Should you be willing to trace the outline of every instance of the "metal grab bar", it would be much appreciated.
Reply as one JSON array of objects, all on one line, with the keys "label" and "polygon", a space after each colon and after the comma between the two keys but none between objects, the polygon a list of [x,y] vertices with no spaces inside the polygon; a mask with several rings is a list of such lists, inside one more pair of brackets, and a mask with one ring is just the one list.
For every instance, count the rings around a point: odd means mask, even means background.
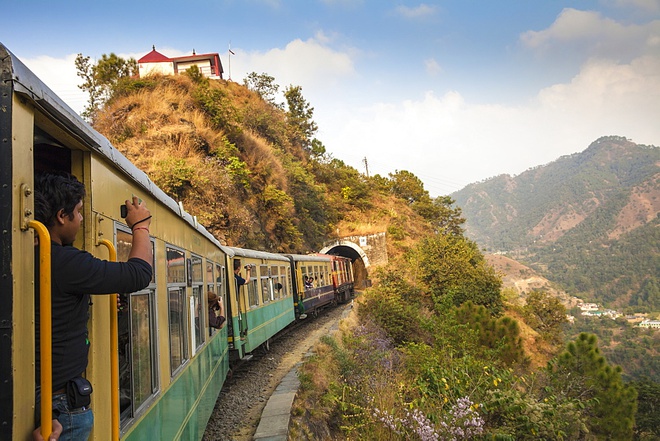
[{"label": "metal grab bar", "polygon": [[[118,326],[116,308],[118,295],[113,293],[110,297],[110,344],[111,366],[111,409],[112,441],[119,441],[120,416],[119,413],[119,372],[118,349]],[[109,256],[109,261],[116,262],[117,258],[117,253],[113,243],[106,239],[101,239],[98,243],[108,248]]]},{"label": "metal grab bar", "polygon": [[51,241],[50,234],[46,227],[38,221],[30,220],[27,225],[35,230],[39,239],[39,265],[40,271],[39,278],[40,332],[40,356],[41,410],[41,433],[43,438],[47,440],[52,431],[52,321],[51,298]]}]

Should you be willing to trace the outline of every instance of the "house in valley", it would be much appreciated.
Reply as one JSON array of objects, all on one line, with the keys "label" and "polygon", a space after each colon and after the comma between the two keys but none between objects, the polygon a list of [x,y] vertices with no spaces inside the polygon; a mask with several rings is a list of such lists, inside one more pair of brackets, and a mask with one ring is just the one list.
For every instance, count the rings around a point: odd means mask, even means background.
[{"label": "house in valley", "polygon": [[193,48],[192,55],[172,58],[165,56],[157,51],[153,45],[153,50],[138,60],[139,76],[142,78],[151,74],[173,75],[177,75],[184,72],[195,64],[204,76],[213,79],[223,79],[223,67],[218,53],[196,54]]}]

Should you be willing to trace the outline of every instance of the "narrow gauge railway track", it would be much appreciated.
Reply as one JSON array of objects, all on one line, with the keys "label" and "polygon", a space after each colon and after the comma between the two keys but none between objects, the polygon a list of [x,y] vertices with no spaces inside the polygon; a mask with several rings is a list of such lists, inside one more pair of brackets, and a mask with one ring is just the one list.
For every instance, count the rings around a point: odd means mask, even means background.
[{"label": "narrow gauge railway track", "polygon": [[294,327],[288,328],[269,344],[269,350],[261,348],[254,352],[252,359],[236,367],[225,383],[217,401],[203,438],[206,441],[250,441],[255,432],[262,412],[270,396],[281,380],[305,355],[314,344],[324,335],[329,334],[331,329],[339,322],[343,313],[351,305],[339,305],[338,307],[328,308],[320,312],[317,318],[312,317],[299,323]]}]

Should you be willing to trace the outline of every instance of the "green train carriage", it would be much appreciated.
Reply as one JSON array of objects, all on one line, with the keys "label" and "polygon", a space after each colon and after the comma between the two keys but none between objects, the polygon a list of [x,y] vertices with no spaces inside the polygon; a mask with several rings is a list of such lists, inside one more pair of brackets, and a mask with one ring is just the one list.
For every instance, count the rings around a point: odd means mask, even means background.
[{"label": "green train carriage", "polygon": [[246,277],[246,266],[251,266],[251,276],[246,285],[239,286],[231,274],[230,312],[227,314],[230,319],[230,337],[233,359],[242,359],[248,357],[250,353],[262,345],[268,346],[270,339],[295,320],[292,284],[289,261],[286,257],[278,254],[232,247],[228,247],[227,267],[233,270],[236,264],[240,269],[242,278]]},{"label": "green train carriage", "polygon": [[[84,122],[2,45],[0,45],[0,129],[2,133],[0,156],[1,255],[0,300],[0,370],[3,380],[0,384],[0,439],[28,439],[35,426],[35,372],[34,287],[35,283],[33,218],[34,204],[32,191],[36,171],[65,170],[75,175],[85,184],[87,194],[83,202],[83,225],[74,245],[104,259],[112,257],[115,249],[118,260],[126,259],[131,239],[131,231],[120,216],[120,205],[134,194],[145,201],[153,216],[150,232],[154,253],[154,274],[151,284],[143,291],[123,295],[124,310],[118,311],[114,296],[94,296],[90,312],[89,333],[91,344],[88,368],[84,374],[93,384],[92,405],[96,417],[91,439],[200,439],[229,369],[229,347],[227,327],[214,333],[208,327],[206,292],[212,290],[225,297],[231,288],[227,274],[228,251],[173,200],[167,196],[100,135]],[[110,333],[116,322],[118,330],[116,335]]]}]

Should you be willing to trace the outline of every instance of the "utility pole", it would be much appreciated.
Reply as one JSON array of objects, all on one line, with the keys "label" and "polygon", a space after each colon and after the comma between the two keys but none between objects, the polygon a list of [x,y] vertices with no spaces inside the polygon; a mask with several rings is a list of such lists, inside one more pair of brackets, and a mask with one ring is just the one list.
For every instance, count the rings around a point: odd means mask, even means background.
[{"label": "utility pole", "polygon": [[368,165],[367,157],[365,156],[363,160],[363,162],[365,166],[366,174],[367,178],[369,178],[369,174]]},{"label": "utility pole", "polygon": [[229,42],[228,51],[228,81],[231,81],[231,55],[235,55],[235,54],[231,49],[231,42]]}]

